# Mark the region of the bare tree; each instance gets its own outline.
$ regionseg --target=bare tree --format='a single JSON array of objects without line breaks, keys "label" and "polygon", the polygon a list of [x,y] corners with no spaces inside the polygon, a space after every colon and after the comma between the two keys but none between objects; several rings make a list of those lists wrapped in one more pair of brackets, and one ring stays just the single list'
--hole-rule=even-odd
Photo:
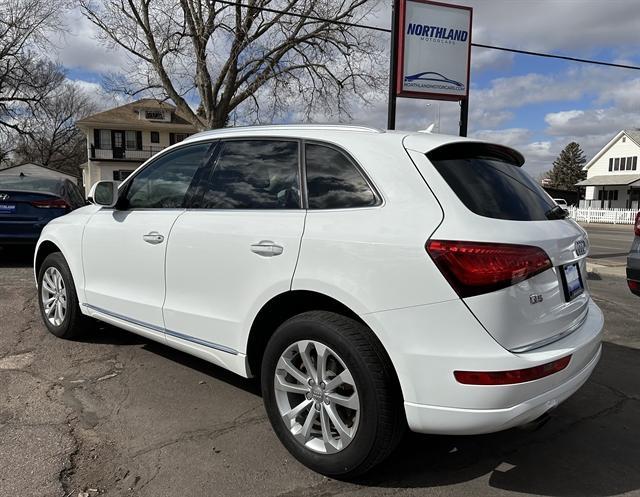
[{"label": "bare tree", "polygon": [[[363,100],[386,84],[385,57],[377,36],[368,31],[339,23],[358,23],[375,7],[375,0],[237,0],[238,3],[220,0],[80,0],[84,14],[99,28],[106,43],[124,50],[133,57],[133,63],[126,73],[111,80],[111,85],[132,95],[144,92],[171,99],[197,128],[215,128],[225,126],[232,115],[241,114],[245,120],[260,121],[265,113],[271,116],[291,109],[292,101],[302,105],[307,116],[321,108],[327,114],[348,115],[350,101],[356,96]],[[188,104],[194,101],[200,101],[196,112]]]},{"label": "bare tree", "polygon": [[93,113],[97,110],[95,103],[75,83],[67,82],[54,91],[41,103],[39,112],[33,116],[28,125],[27,133],[20,138],[14,154],[21,162],[33,162],[78,175],[78,165],[86,160],[86,139],[84,133],[76,127],[76,121]]},{"label": "bare tree", "polygon": [[1,0],[0,5],[0,127],[14,130],[22,134],[25,130],[25,122],[32,115],[34,110],[64,79],[64,75],[57,64],[41,56],[42,49],[48,45],[47,34],[54,29],[59,29],[59,15],[62,5],[62,0]]}]

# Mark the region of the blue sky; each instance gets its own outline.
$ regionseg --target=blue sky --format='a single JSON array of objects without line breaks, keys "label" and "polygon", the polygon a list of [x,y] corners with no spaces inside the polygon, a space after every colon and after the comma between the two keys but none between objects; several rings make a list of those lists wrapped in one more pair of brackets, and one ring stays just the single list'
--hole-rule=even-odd
[{"label": "blue sky", "polygon": [[[640,72],[474,48],[472,56],[469,135],[510,145],[520,150],[527,159],[526,167],[534,176],[551,167],[554,158],[568,142],[578,141],[589,158],[622,128],[640,127]],[[460,0],[453,3],[473,6],[474,10],[473,41],[478,43],[640,65],[640,13],[634,0]],[[68,14],[69,33],[60,43],[59,58],[66,68],[69,79],[77,81],[89,91],[100,95],[101,102],[119,101],[99,90],[103,75],[121,70],[126,61],[124,54],[110,51],[96,39],[97,31],[76,9]],[[423,129],[433,121],[436,107],[440,107],[440,132],[457,133],[458,104],[446,102],[436,103],[410,99],[398,99],[398,128]],[[375,95],[371,107],[355,109],[352,115],[354,123],[386,127],[386,94]],[[369,22],[387,27],[390,23],[390,1],[380,2]]]}]

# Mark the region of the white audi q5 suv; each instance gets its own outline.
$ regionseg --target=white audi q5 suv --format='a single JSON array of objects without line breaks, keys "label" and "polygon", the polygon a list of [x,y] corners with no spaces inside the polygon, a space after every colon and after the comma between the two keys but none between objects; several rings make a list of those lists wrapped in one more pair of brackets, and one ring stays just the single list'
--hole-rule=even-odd
[{"label": "white audi q5 suv", "polygon": [[440,434],[478,434],[502,430],[536,420],[575,392],[589,377],[600,357],[603,315],[590,297],[585,262],[588,246],[587,234],[522,170],[523,156],[508,147],[458,137],[341,126],[272,126],[216,130],[195,135],[149,159],[121,184],[102,180],[91,189],[91,204],[47,224],[34,255],[42,320],[54,335],[69,339],[89,329],[89,316],[198,356],[245,377],[260,376],[266,412],[280,440],[297,459],[316,471],[336,477],[359,475],[383,460],[394,449],[406,426],[416,432]]}]

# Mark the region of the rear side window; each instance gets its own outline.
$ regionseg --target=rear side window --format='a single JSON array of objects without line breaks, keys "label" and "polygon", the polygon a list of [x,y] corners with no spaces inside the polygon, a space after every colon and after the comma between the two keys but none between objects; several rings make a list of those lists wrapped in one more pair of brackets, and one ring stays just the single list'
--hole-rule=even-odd
[{"label": "rear side window", "polygon": [[548,220],[547,213],[556,206],[546,192],[525,172],[521,168],[521,156],[507,148],[493,145],[479,144],[457,144],[442,146],[426,155],[443,178],[467,208],[479,215],[490,218],[521,221]]},{"label": "rear side window", "polygon": [[378,200],[371,188],[356,166],[341,152],[333,148],[321,145],[307,144],[305,150],[308,202],[310,209],[330,209],[364,207],[376,205]]},{"label": "rear side window", "polygon": [[300,208],[299,165],[298,143],[293,141],[265,140],[236,140],[223,143],[204,195],[202,207],[212,209],[293,209]]}]

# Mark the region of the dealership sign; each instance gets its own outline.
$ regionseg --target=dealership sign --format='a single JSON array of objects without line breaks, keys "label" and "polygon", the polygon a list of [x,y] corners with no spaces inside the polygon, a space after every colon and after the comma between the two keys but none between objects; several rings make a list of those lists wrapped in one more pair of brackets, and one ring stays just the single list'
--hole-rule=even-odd
[{"label": "dealership sign", "polygon": [[423,0],[400,0],[398,29],[397,96],[449,100],[459,100],[468,98],[471,36],[472,8]]}]

